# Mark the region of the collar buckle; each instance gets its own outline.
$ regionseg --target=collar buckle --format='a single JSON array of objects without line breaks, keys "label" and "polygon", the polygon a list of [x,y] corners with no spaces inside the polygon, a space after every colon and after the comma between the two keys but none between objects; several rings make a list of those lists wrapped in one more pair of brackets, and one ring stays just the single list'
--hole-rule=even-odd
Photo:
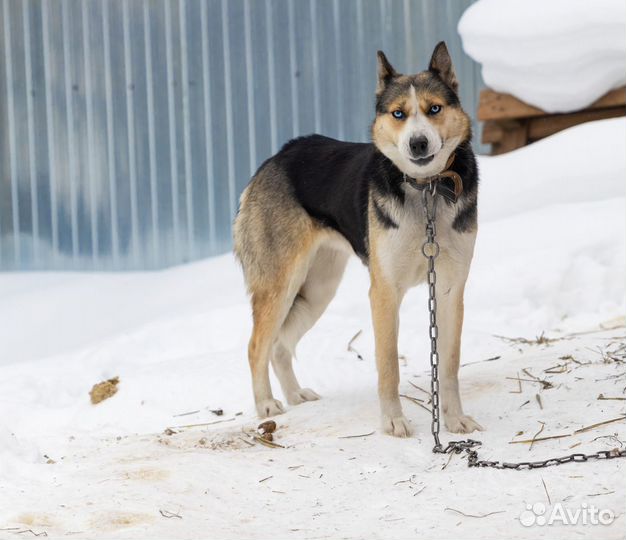
[{"label": "collar buckle", "polygon": [[433,196],[437,193],[441,194],[445,199],[452,203],[456,203],[463,192],[463,184],[461,176],[450,168],[456,156],[453,152],[449,158],[443,171],[428,178],[428,183],[418,183],[415,179],[403,174],[403,179],[413,188],[421,191],[428,188]]}]

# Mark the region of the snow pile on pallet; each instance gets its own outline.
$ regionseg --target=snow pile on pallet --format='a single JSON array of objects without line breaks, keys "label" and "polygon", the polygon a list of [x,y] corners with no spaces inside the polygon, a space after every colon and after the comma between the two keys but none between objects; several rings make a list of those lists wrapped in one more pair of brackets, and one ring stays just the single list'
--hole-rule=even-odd
[{"label": "snow pile on pallet", "polygon": [[466,53],[482,65],[483,79],[488,86],[499,92],[509,93],[530,104],[549,112],[565,112],[584,108],[609,91],[626,83],[626,3],[621,0],[599,0],[591,2],[587,0],[480,0],[467,9],[459,22],[458,28]]},{"label": "snow pile on pallet", "polygon": [[[111,274],[3,274],[0,278],[0,529],[22,536],[47,532],[49,537],[115,538],[402,538],[406,537],[537,538],[542,531],[519,523],[527,504],[563,504],[574,512],[585,504],[621,512],[625,504],[626,477],[618,460],[527,472],[468,470],[463,460],[432,455],[427,391],[429,385],[426,298],[424,287],[411,291],[403,303],[400,334],[401,388],[405,413],[417,432],[412,439],[396,439],[380,433],[366,269],[355,259],[327,312],[300,344],[295,368],[301,382],[322,394],[322,400],[291,407],[276,419],[275,448],[253,439],[256,424],[246,353],[251,315],[239,268],[229,255],[160,272]],[[624,286],[625,262],[624,195],[626,120],[616,119],[579,126],[504,156],[481,158],[480,231],[466,294],[461,383],[465,407],[488,431],[472,434],[485,444],[480,453],[485,459],[536,460],[551,456],[610,449],[624,443],[626,422],[618,420],[625,413]],[[94,384],[118,376],[117,393],[94,406],[88,395]],[[591,532],[589,525],[549,527],[553,539]],[[611,152],[578,160],[595,140],[616,145]],[[596,533],[610,539],[623,537],[623,516]],[[364,361],[346,346],[359,330],[353,345]],[[537,438],[559,436],[527,444],[541,429]],[[617,419],[584,432],[589,425]],[[443,442],[457,436],[442,432]]]}]

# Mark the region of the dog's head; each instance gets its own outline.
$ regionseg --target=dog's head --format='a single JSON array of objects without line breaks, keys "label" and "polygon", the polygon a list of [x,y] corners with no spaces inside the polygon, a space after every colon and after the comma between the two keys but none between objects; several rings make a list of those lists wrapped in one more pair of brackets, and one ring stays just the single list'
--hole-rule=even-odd
[{"label": "dog's head", "polygon": [[403,75],[396,72],[382,51],[378,51],[378,81],[376,93],[376,118],[372,127],[372,139],[377,148],[385,155],[404,173],[413,178],[425,178],[443,171],[450,155],[460,143],[469,139],[471,135],[470,117],[462,110],[458,96],[458,83],[449,53],[444,42],[440,42],[435,48],[428,69],[415,75]]}]

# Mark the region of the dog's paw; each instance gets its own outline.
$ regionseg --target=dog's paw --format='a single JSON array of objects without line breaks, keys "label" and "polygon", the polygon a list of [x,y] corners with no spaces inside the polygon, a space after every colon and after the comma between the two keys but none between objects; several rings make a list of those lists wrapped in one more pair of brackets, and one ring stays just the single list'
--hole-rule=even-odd
[{"label": "dog's paw", "polygon": [[458,415],[454,416],[444,415],[444,422],[448,431],[454,433],[470,433],[474,431],[483,431],[483,427],[470,416],[466,415]]},{"label": "dog's paw", "polygon": [[287,401],[289,405],[295,405],[300,404],[307,401],[312,401],[319,400],[320,396],[316,392],[311,389],[307,388],[301,388],[291,392],[287,396]]},{"label": "dog's paw", "polygon": [[260,418],[264,418],[273,416],[281,414],[285,412],[283,405],[280,401],[272,398],[263,400],[256,403],[257,412]]},{"label": "dog's paw", "polygon": [[394,436],[403,438],[412,436],[413,431],[408,421],[404,415],[393,417],[384,414],[382,417],[382,428],[386,433]]}]

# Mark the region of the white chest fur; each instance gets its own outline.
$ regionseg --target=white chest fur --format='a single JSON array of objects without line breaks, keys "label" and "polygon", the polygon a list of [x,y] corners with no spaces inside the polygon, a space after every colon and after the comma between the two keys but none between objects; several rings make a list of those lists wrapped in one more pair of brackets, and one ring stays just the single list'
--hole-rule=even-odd
[{"label": "white chest fur", "polygon": [[[422,193],[406,185],[404,204],[392,200],[380,205],[384,211],[398,227],[388,227],[377,235],[377,256],[383,272],[389,280],[405,290],[426,280],[426,259],[421,250],[426,238],[425,230],[426,220],[422,204]],[[437,260],[438,266],[459,266],[466,270],[471,261],[475,239],[475,232],[458,233],[452,226],[457,212],[456,206],[447,204],[442,198],[438,198],[436,214],[436,227],[437,241],[440,246],[440,254]]]}]

